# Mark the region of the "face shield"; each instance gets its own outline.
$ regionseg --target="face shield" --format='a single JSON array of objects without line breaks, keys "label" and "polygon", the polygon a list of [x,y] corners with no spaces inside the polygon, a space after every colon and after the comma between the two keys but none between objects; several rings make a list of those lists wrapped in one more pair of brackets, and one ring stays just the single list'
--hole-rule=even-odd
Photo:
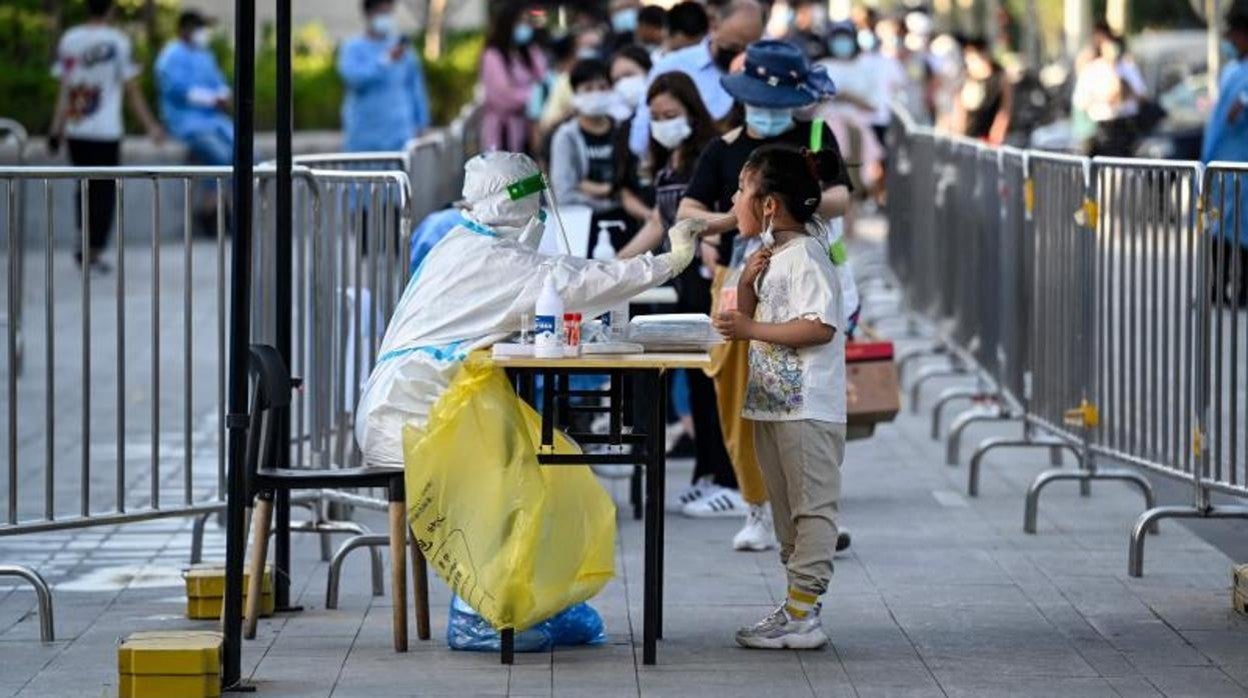
[{"label": "face shield", "polygon": [[502,152],[491,152],[474,157],[465,166],[465,176],[462,194],[467,208],[466,217],[490,229],[502,238],[516,241],[536,249],[541,240],[545,229],[546,216],[543,206],[555,212],[565,251],[569,248],[553,195],[545,177],[531,158],[522,154]]}]

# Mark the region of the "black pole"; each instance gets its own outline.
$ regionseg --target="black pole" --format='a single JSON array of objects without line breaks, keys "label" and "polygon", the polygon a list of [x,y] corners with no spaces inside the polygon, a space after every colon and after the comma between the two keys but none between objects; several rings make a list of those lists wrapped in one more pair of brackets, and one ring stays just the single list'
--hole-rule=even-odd
[{"label": "black pole", "polygon": [[228,470],[226,575],[223,605],[223,645],[222,687],[228,689],[239,683],[241,677],[242,579],[246,539],[244,510],[246,506],[247,488],[245,468],[249,373],[253,191],[254,111],[254,51],[255,23],[254,0],[235,0],[235,54],[233,200],[235,229],[231,245],[231,290],[227,432],[229,465]]},{"label": "black pole", "polygon": [[[277,198],[276,222],[275,287],[276,322],[275,333],[276,348],[288,367],[293,366],[291,333],[292,315],[292,233],[293,227],[292,134],[293,129],[291,64],[292,58],[292,40],[291,0],[276,0],[277,103],[276,108],[277,172],[276,192]],[[274,599],[276,608],[291,610],[289,594],[290,546],[290,506],[288,489],[276,492],[274,554],[275,558]],[[284,468],[290,465],[290,411],[288,406],[278,413],[277,466]]]}]

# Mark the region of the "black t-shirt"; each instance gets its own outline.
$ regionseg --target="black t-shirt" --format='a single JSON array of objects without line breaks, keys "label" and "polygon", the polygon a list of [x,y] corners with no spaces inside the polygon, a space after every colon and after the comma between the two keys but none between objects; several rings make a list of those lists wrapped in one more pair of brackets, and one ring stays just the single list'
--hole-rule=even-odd
[{"label": "black t-shirt", "polygon": [[[797,121],[795,127],[778,136],[766,139],[754,139],[743,126],[731,144],[721,137],[709,142],[699,159],[684,196],[699,202],[715,213],[731,211],[733,197],[738,188],[740,172],[755,149],[762,146],[777,143],[810,148],[812,127],[811,122]],[[835,151],[837,157],[828,162],[820,173],[821,185],[825,188],[836,185],[842,185],[852,189],[847,168],[834,135],[825,122],[822,126],[822,151]],[[720,246],[720,260],[726,263],[731,256],[733,239],[737,233],[733,232],[723,236]]]},{"label": "black t-shirt", "polygon": [[615,154],[615,133],[614,128],[601,135],[591,133],[581,127],[581,134],[585,141],[588,158],[588,170],[585,179],[598,183],[615,184],[616,161]]}]

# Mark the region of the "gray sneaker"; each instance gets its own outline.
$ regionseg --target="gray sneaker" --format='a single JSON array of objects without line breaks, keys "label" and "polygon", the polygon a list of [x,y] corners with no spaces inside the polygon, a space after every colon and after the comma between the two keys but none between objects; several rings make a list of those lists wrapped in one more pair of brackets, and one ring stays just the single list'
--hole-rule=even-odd
[{"label": "gray sneaker", "polygon": [[828,638],[822,628],[819,615],[820,609],[818,605],[802,620],[791,618],[782,604],[763,620],[751,626],[740,628],[736,634],[736,642],[743,647],[758,649],[818,649],[827,644]]}]

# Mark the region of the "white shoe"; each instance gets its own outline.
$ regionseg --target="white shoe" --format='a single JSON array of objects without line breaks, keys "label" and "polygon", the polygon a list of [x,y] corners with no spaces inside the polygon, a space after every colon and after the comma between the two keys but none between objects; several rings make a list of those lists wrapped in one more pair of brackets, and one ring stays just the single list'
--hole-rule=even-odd
[{"label": "white shoe", "polygon": [[747,511],[748,507],[738,491],[712,485],[715,489],[704,497],[684,506],[682,513],[686,516],[694,518],[732,518],[744,516]]},{"label": "white shoe", "polygon": [[752,551],[759,552],[768,550],[776,547],[777,543],[774,532],[774,526],[770,504],[765,503],[757,506],[750,505],[744,525],[734,537],[733,542],[733,549],[737,551]]},{"label": "white shoe", "polygon": [[675,503],[669,509],[675,512],[682,512],[685,506],[702,498],[708,495],[719,487],[712,483],[710,476],[704,476],[691,484],[685,488],[677,495]]}]

